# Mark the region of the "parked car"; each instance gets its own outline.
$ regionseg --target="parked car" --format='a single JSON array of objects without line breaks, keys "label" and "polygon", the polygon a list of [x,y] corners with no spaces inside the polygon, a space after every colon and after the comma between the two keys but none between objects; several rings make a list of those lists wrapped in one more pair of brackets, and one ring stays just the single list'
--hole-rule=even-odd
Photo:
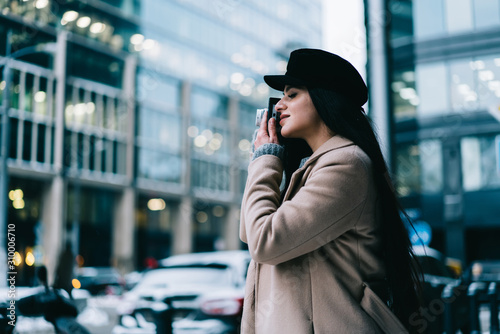
[{"label": "parked car", "polygon": [[471,281],[494,282],[500,282],[500,260],[478,260],[471,263],[468,274]]},{"label": "parked car", "polygon": [[91,295],[119,295],[124,291],[125,285],[125,281],[122,275],[113,267],[82,267],[77,269],[75,278],[80,282],[80,289],[84,289],[89,291]]},{"label": "parked car", "polygon": [[[423,271],[425,282],[436,288],[452,282],[457,278],[455,273],[447,266],[448,261],[446,257],[438,251],[432,248],[425,246],[413,246],[413,251]],[[433,297],[440,297],[441,292],[435,294]]]},{"label": "parked car", "polygon": [[125,300],[133,306],[123,310],[119,325],[112,333],[133,333],[150,328],[152,323],[157,322],[159,313],[166,314],[158,305],[159,301],[170,309],[168,316],[172,319],[174,333],[212,333],[222,334],[238,332],[240,326],[246,274],[251,258],[247,251],[220,251],[216,252],[197,253],[176,255],[159,261],[159,268],[146,272],[134,288],[125,294]]}]

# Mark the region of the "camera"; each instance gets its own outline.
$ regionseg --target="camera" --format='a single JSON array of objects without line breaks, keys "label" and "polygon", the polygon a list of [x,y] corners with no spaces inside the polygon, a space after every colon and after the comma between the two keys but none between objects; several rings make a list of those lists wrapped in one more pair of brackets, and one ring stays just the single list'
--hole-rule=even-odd
[{"label": "camera", "polygon": [[272,112],[268,112],[267,119],[268,122],[271,118],[271,117],[275,119],[276,120],[276,124],[279,124],[280,118],[280,113],[276,111],[275,107],[276,105],[280,100],[280,98],[275,98],[271,97],[268,104],[268,108],[258,109],[257,108],[256,115],[256,126],[259,127],[265,112],[269,110]]}]

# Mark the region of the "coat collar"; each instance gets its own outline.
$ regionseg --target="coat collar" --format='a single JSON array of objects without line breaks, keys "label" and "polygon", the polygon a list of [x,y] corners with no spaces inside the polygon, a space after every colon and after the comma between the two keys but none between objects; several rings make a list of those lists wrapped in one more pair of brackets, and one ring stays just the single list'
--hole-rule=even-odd
[{"label": "coat collar", "polygon": [[307,167],[316,161],[320,157],[326,153],[330,151],[338,149],[344,147],[354,145],[352,141],[346,138],[339,135],[335,135],[324,143],[309,157],[305,163],[292,174],[289,186],[285,193],[284,200],[288,199],[294,186],[302,176]]},{"label": "coat collar", "polygon": [[355,145],[352,141],[346,138],[339,135],[334,135],[334,136],[321,145],[307,160],[302,166],[303,168],[311,164],[321,156],[330,151],[344,147],[348,146]]}]

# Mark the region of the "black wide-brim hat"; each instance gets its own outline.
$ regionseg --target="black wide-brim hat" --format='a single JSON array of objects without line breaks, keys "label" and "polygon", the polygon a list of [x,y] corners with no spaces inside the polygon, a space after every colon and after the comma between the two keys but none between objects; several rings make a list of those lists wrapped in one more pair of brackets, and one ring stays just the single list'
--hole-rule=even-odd
[{"label": "black wide-brim hat", "polygon": [[285,75],[268,75],[264,76],[265,82],[272,88],[283,92],[286,85],[294,86],[319,87],[340,92],[353,102],[360,106],[364,105],[368,98],[368,89],[361,76],[354,66],[346,60],[338,55],[317,49],[299,49],[291,52]]}]

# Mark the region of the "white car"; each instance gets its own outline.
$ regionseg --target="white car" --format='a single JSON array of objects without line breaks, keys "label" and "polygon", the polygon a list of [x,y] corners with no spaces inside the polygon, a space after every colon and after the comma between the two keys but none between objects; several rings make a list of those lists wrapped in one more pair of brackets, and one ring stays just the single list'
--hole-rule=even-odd
[{"label": "white car", "polygon": [[[152,323],[158,323],[159,315],[163,310],[155,311],[158,307],[158,303],[162,303],[168,307],[170,311],[168,315],[172,322],[173,332],[178,333],[196,332],[196,327],[208,333],[230,333],[237,332],[240,324],[246,274],[251,258],[248,251],[220,251],[218,252],[194,253],[173,256],[159,261],[160,268],[146,272],[138,283],[132,290],[125,294],[125,299],[129,304],[122,312],[122,317],[119,325],[113,333],[133,333],[127,331],[127,327],[131,329],[150,327]],[[214,329],[209,331],[208,326]]]}]

